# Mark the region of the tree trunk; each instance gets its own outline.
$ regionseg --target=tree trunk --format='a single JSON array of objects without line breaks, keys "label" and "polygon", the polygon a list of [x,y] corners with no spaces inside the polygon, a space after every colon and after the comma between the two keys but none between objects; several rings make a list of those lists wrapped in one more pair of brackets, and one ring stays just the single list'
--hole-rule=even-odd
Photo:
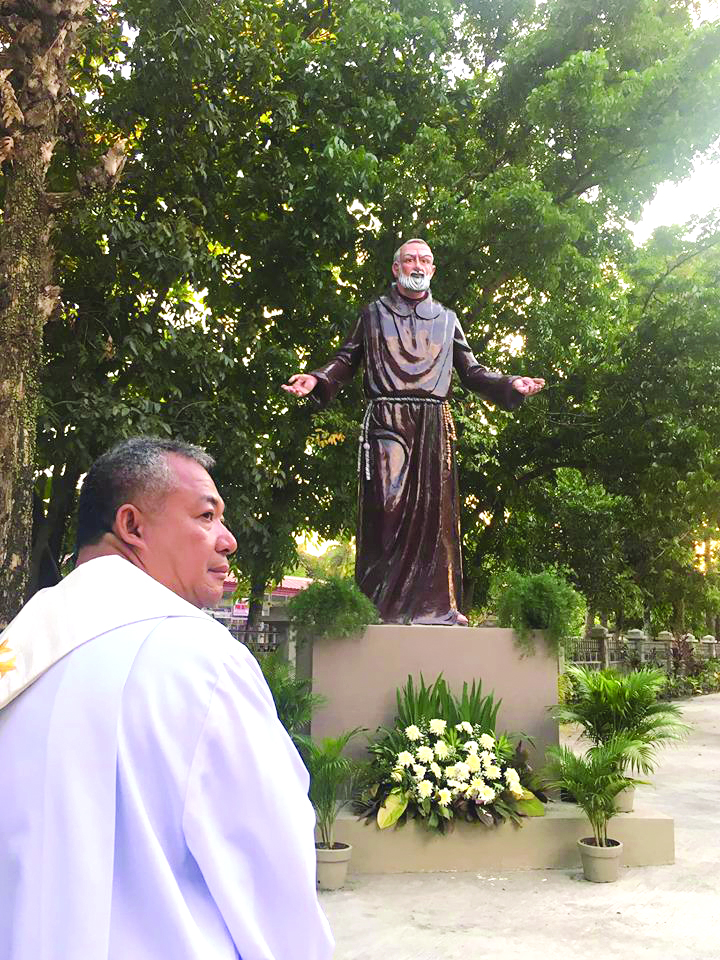
[{"label": "tree trunk", "polygon": [[643,630],[648,637],[652,635],[652,610],[649,602],[646,600],[643,604]]},{"label": "tree trunk", "polygon": [[463,576],[463,594],[462,611],[467,617],[473,606],[476,581],[476,577]]},{"label": "tree trunk", "polygon": [[246,627],[247,632],[257,630],[261,622],[263,609],[263,605],[267,582],[265,574],[253,574],[251,581],[250,594],[248,602],[248,617]]},{"label": "tree trunk", "polygon": [[38,0],[21,3],[11,0],[0,2],[4,31],[12,38],[0,58],[0,144],[5,165],[4,217],[0,226],[0,626],[14,617],[23,602],[30,568],[32,501],[38,385],[44,324],[56,306],[59,290],[51,285],[53,259],[50,238],[52,219],[45,192],[46,174],[58,136],[61,105],[67,93],[67,68],[89,0],[56,0],[52,5]]},{"label": "tree trunk", "polygon": [[[712,544],[707,538],[704,542],[704,560],[706,583],[713,571]],[[710,634],[714,633],[714,624],[715,616],[712,607],[708,606],[705,613],[706,627],[706,634]]]},{"label": "tree trunk", "polygon": [[68,522],[73,514],[77,498],[79,478],[83,472],[79,468],[66,465],[62,474],[53,485],[47,517],[49,530],[49,538],[48,542],[50,553],[58,567],[61,567],[64,554],[70,552],[72,544],[65,545],[65,539]]},{"label": "tree trunk", "polygon": [[41,156],[44,143],[53,140],[48,129],[25,136],[17,152],[12,171],[6,171],[7,184],[4,221],[0,229],[0,567],[0,622],[8,622],[15,614],[23,601],[29,569],[31,526],[31,494],[33,482],[38,371],[40,364],[44,316],[41,300],[49,301],[50,258],[48,213],[44,204],[43,186],[45,169]]},{"label": "tree trunk", "polygon": [[679,636],[685,633],[685,605],[684,598],[681,597],[673,601],[672,606],[672,628],[674,633]]},{"label": "tree trunk", "polygon": [[28,598],[39,589],[52,585],[58,581],[63,557],[63,546],[67,521],[73,508],[80,471],[76,468],[68,465],[56,464],[53,469],[50,500],[46,513],[38,497],[34,494],[33,528],[31,569],[27,593]]}]

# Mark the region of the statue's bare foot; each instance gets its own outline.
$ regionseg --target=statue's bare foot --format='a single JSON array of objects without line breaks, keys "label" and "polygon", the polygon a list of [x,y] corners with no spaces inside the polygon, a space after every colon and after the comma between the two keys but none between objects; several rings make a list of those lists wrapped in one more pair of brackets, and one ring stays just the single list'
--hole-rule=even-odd
[{"label": "statue's bare foot", "polygon": [[457,616],[456,625],[463,626],[468,626],[468,618],[464,615],[462,613],[458,612]]}]

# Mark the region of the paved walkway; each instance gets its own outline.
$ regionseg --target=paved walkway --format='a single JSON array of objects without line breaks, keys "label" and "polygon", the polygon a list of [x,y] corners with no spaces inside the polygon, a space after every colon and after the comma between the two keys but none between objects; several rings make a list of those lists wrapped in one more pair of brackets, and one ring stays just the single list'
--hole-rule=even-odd
[{"label": "paved walkway", "polygon": [[639,788],[638,801],[675,817],[676,863],[672,866],[622,869],[618,883],[598,885],[584,881],[580,870],[520,871],[491,875],[469,873],[352,877],[344,890],[322,894],[322,901],[337,940],[336,960],[480,960],[510,957],[531,960],[720,960],[720,693],[683,702],[685,716],[695,727],[687,743],[664,752],[654,787]]}]

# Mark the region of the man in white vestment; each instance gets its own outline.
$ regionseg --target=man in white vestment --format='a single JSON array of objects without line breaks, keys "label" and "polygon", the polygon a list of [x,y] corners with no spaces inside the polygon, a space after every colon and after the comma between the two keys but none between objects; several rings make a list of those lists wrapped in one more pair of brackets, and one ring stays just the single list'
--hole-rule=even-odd
[{"label": "man in white vestment", "polygon": [[307,798],[308,774],[276,715],[271,695],[253,656],[200,608],[218,603],[236,542],[223,522],[224,504],[208,472],[214,461],[199,448],[171,441],[139,438],[121,443],[94,464],[83,483],[78,518],[78,567],[57,586],[38,592],[0,636],[0,960],[328,960],[334,944],[315,893],[314,814]]}]

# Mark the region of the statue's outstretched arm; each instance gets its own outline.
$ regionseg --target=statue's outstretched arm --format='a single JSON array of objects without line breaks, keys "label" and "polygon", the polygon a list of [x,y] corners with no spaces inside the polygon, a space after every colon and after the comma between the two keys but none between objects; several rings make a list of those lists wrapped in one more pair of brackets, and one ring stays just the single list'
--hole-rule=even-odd
[{"label": "statue's outstretched arm", "polygon": [[523,395],[513,387],[513,382],[521,378],[514,376],[505,376],[478,363],[467,341],[459,321],[456,321],[453,346],[453,364],[463,385],[469,389],[482,395],[492,402],[508,410],[514,410],[522,403]]},{"label": "statue's outstretched arm", "polygon": [[[284,388],[300,396],[307,395],[318,407],[323,408],[333,400],[341,388],[352,380],[363,358],[364,352],[363,329],[363,315],[361,314],[347,338],[332,359],[321,367],[306,374],[293,376]],[[302,391],[288,388],[299,385]],[[312,379],[315,383],[309,386]],[[305,390],[306,385],[309,389]]]}]

